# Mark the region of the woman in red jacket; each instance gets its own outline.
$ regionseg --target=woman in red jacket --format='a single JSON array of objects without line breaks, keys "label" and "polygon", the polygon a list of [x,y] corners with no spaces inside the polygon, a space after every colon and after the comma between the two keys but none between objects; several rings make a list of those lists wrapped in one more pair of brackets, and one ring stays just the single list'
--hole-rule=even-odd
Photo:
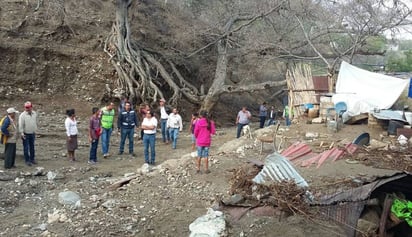
[{"label": "woman in red jacket", "polygon": [[205,173],[207,174],[211,172],[208,168],[208,162],[209,150],[211,143],[211,138],[215,133],[215,126],[214,122],[209,119],[207,111],[201,111],[200,114],[200,119],[196,122],[194,131],[194,135],[196,138],[197,152],[196,173],[200,173],[201,160],[204,159],[205,161]]}]

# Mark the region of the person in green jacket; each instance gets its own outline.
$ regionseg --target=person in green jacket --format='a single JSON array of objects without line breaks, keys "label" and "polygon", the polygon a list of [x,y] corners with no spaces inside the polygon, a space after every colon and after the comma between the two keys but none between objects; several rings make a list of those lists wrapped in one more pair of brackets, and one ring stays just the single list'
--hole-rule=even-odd
[{"label": "person in green jacket", "polygon": [[293,107],[291,110],[290,107],[287,105],[285,105],[283,112],[283,117],[285,120],[285,124],[288,128],[291,124],[291,116],[293,119],[294,114]]},{"label": "person in green jacket", "polygon": [[115,112],[114,107],[115,106],[113,102],[111,102],[106,106],[100,109],[100,121],[102,132],[101,136],[102,144],[102,149],[103,157],[106,158],[109,156],[109,151],[110,139],[113,129]]}]

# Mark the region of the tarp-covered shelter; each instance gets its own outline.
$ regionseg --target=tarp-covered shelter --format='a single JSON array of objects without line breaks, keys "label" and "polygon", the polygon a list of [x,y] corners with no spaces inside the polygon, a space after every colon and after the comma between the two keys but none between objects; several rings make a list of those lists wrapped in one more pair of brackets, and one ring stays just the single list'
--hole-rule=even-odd
[{"label": "tarp-covered shelter", "polygon": [[335,104],[342,101],[346,103],[347,107],[347,116],[355,116],[364,113],[368,113],[375,109],[389,109],[396,101],[409,83],[409,80],[406,80],[394,77],[372,72],[358,68],[343,61],[341,65],[336,84],[336,93],[332,99]]}]

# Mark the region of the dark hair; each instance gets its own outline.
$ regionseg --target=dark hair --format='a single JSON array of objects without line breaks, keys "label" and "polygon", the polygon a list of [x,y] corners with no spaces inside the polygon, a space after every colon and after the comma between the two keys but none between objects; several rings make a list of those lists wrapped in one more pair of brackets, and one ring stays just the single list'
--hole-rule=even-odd
[{"label": "dark hair", "polygon": [[200,113],[197,112],[193,113],[193,115],[194,116],[198,117],[200,115],[198,114]]},{"label": "dark hair", "polygon": [[66,115],[70,117],[75,114],[75,109],[70,109],[66,110]]},{"label": "dark hair", "polygon": [[202,110],[201,112],[200,110],[200,116],[206,119],[207,123],[207,128],[210,132],[211,128],[211,123],[209,118],[208,113],[206,110]]},{"label": "dark hair", "polygon": [[92,109],[92,114],[95,114],[99,109],[100,108],[94,107]]}]

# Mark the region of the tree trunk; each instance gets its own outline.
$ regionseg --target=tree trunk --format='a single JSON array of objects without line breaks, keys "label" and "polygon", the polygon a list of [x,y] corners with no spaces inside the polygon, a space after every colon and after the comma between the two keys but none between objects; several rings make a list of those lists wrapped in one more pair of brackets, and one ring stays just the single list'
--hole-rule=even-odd
[{"label": "tree trunk", "polygon": [[203,102],[201,109],[204,110],[209,111],[215,106],[224,90],[221,89],[225,86],[225,81],[227,74],[227,67],[228,61],[227,54],[226,39],[221,39],[217,44],[218,56],[216,66],[215,74],[212,85],[209,89],[207,94]]},{"label": "tree trunk", "polygon": [[[117,46],[121,49],[126,48],[124,47],[129,47],[129,45],[125,45],[125,43],[128,44],[130,43],[130,33],[128,19],[127,20],[128,14],[128,8],[130,7],[131,1],[132,0],[116,0],[116,9],[117,7],[116,16],[116,24],[118,29],[117,40]],[[118,55],[121,56],[123,55]]]}]

